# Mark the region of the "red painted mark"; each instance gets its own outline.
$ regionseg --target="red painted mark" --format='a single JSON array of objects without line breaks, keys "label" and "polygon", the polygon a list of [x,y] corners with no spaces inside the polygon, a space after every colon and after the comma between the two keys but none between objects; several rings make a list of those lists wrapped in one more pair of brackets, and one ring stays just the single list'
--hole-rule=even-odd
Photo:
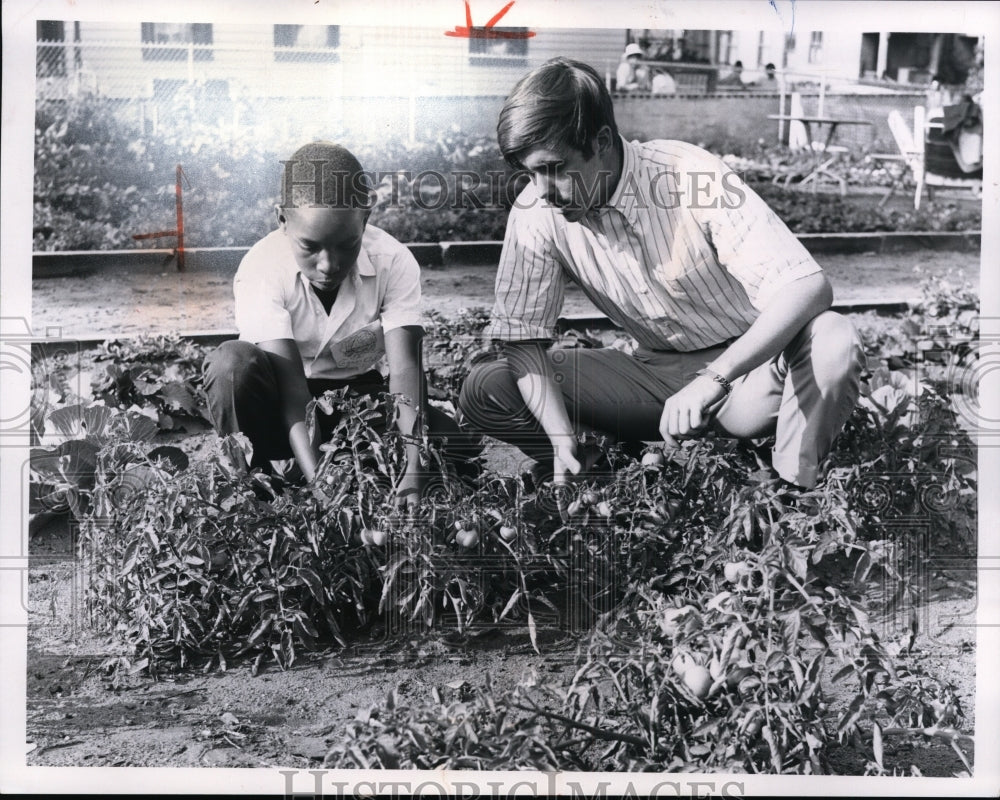
[{"label": "red painted mark", "polygon": [[177,235],[178,242],[177,247],[177,267],[178,271],[184,271],[185,267],[184,238],[184,229],[181,180],[184,175],[181,164],[177,164],[176,169],[176,183],[175,187],[176,205]]},{"label": "red painted mark", "polygon": [[175,202],[177,227],[173,230],[132,235],[133,240],[141,240],[170,237],[177,237],[177,244],[175,251],[177,258],[177,271],[185,271],[184,231],[182,192],[182,178],[187,181],[181,165],[177,164],[176,169]]},{"label": "red painted mark", "polygon": [[536,36],[534,31],[520,31],[498,30],[493,27],[499,21],[514,4],[515,0],[511,0],[483,26],[473,26],[469,0],[465,0],[466,20],[466,26],[456,26],[452,31],[445,31],[446,36],[462,38],[489,39],[526,39]]}]

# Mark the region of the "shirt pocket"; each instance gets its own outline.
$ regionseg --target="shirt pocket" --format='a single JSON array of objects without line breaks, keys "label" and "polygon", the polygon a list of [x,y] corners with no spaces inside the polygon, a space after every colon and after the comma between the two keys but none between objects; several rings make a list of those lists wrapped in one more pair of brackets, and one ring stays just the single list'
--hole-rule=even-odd
[{"label": "shirt pocket", "polygon": [[362,371],[371,367],[385,354],[384,332],[380,321],[376,321],[356,330],[341,339],[331,342],[328,349],[332,360],[337,368]]}]

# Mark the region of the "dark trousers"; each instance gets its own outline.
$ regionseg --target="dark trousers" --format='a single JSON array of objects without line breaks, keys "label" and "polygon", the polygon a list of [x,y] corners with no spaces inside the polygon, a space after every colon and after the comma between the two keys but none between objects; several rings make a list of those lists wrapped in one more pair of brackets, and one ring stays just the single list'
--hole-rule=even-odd
[{"label": "dark trousers", "polygon": [[[244,341],[226,341],[206,357],[204,367],[204,386],[207,396],[209,413],[214,427],[221,436],[241,431],[253,445],[252,467],[268,468],[271,460],[293,458],[287,432],[282,423],[281,390],[270,360],[265,352],[255,345]],[[430,436],[441,440],[444,457],[461,467],[481,453],[480,436],[461,431],[455,421],[441,410],[427,406],[427,425]],[[388,391],[387,383],[379,372],[373,370],[347,380],[321,379],[307,379],[308,390],[316,398],[325,392],[348,387],[354,393],[373,396]],[[337,416],[316,412],[322,441],[329,438],[337,422]]]},{"label": "dark trousers", "polygon": [[[733,391],[715,415],[713,426],[720,433],[739,438],[777,437],[772,455],[774,469],[788,481],[807,488],[816,484],[818,464],[856,406],[865,359],[857,333],[848,318],[827,310],[806,324],[782,353],[733,382]],[[576,426],[612,435],[619,442],[660,441],[659,423],[665,400],[695,378],[697,372],[723,353],[724,347],[688,352],[639,351],[633,356],[611,349],[554,350],[548,354],[571,420]],[[476,366],[463,385],[459,406],[467,426],[511,444],[541,462],[552,462],[552,445],[524,401],[505,359]]]}]

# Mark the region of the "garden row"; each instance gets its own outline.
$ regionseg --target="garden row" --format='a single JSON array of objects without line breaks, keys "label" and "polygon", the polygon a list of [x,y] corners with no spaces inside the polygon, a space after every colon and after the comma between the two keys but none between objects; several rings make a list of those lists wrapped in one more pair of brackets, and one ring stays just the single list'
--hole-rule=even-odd
[{"label": "garden row", "polygon": [[[161,673],[179,668],[224,669],[243,661],[287,667],[303,655],[349,645],[377,619],[392,629],[465,632],[477,624],[515,625],[539,648],[539,627],[555,624],[580,631],[583,657],[569,682],[536,676],[511,691],[455,689],[404,704],[394,692],[375,714],[359,715],[326,757],[330,767],[827,772],[829,751],[839,740],[863,741],[875,773],[897,768],[883,763],[882,737],[939,738],[958,746],[963,709],[947,679],[924,672],[907,642],[881,636],[869,590],[875,578],[892,587],[895,601],[914,607],[922,587],[912,579],[928,557],[894,536],[893,519],[926,519],[934,552],[974,553],[976,525],[975,449],[955,417],[943,371],[974,367],[977,309],[972,293],[935,286],[899,327],[866,335],[883,362],[867,376],[866,394],[824,467],[824,482],[815,490],[786,493],[760,472],[751,450],[725,440],[703,439],[666,455],[653,447],[641,461],[606,447],[613,470],[564,491],[529,491],[521,479],[488,471],[473,483],[456,480],[425,439],[418,442],[436,476],[415,515],[395,513],[391,499],[405,441],[372,425],[382,401],[328,393],[320,402],[341,412],[313,489],[289,487],[246,469],[247,443],[239,436],[220,440],[209,456],[190,460],[181,448],[157,443],[158,430],[201,413],[197,347],[172,337],[108,344],[96,355],[109,369],[94,379],[97,402],[75,402],[57,365],[38,358],[33,421],[40,437],[61,433],[65,442],[32,452],[34,509],[67,508],[78,517],[93,623],[112,632],[127,650],[106,663],[111,671]],[[485,316],[473,312],[457,320],[437,319],[427,341],[432,392],[443,401],[453,399],[475,349]],[[561,346],[588,346],[588,337],[575,336]],[[834,707],[833,684],[849,697]]]},{"label": "garden row", "polygon": [[[255,139],[256,129],[249,129],[237,140],[221,137],[197,107],[180,102],[158,134],[143,134],[120,120],[111,104],[92,98],[41,105],[36,109],[33,246],[35,250],[108,250],[139,246],[132,236],[174,228],[175,165],[182,164],[186,244],[191,247],[249,246],[273,229],[282,159],[290,155],[273,142]],[[403,242],[502,240],[508,211],[524,179],[503,162],[494,139],[468,136],[451,129],[435,137],[411,143],[390,136],[376,145],[350,143],[365,168],[376,177],[379,198],[371,220]],[[978,230],[982,212],[945,203],[929,203],[919,211],[899,211],[861,206],[839,197],[801,193],[771,185],[771,179],[793,170],[805,174],[809,156],[779,146],[759,145],[754,152],[725,156],[795,232]],[[892,176],[859,153],[849,155],[852,185],[888,185]],[[141,243],[160,247],[164,243],[151,238]]]}]

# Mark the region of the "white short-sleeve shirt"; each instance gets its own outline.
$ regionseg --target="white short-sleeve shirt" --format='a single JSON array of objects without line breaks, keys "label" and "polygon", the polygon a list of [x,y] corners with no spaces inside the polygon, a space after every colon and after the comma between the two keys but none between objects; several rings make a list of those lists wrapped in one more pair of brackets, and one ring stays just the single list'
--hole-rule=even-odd
[{"label": "white short-sleeve shirt", "polygon": [[298,346],[307,378],[349,379],[373,368],[382,368],[385,354],[384,332],[404,326],[422,325],[420,278],[419,267],[409,249],[376,226],[367,225],[355,267],[343,282],[329,315],[296,264],[288,237],[278,229],[255,244],[242,260],[234,279],[235,317],[241,340],[255,343],[278,339],[293,339]]}]

